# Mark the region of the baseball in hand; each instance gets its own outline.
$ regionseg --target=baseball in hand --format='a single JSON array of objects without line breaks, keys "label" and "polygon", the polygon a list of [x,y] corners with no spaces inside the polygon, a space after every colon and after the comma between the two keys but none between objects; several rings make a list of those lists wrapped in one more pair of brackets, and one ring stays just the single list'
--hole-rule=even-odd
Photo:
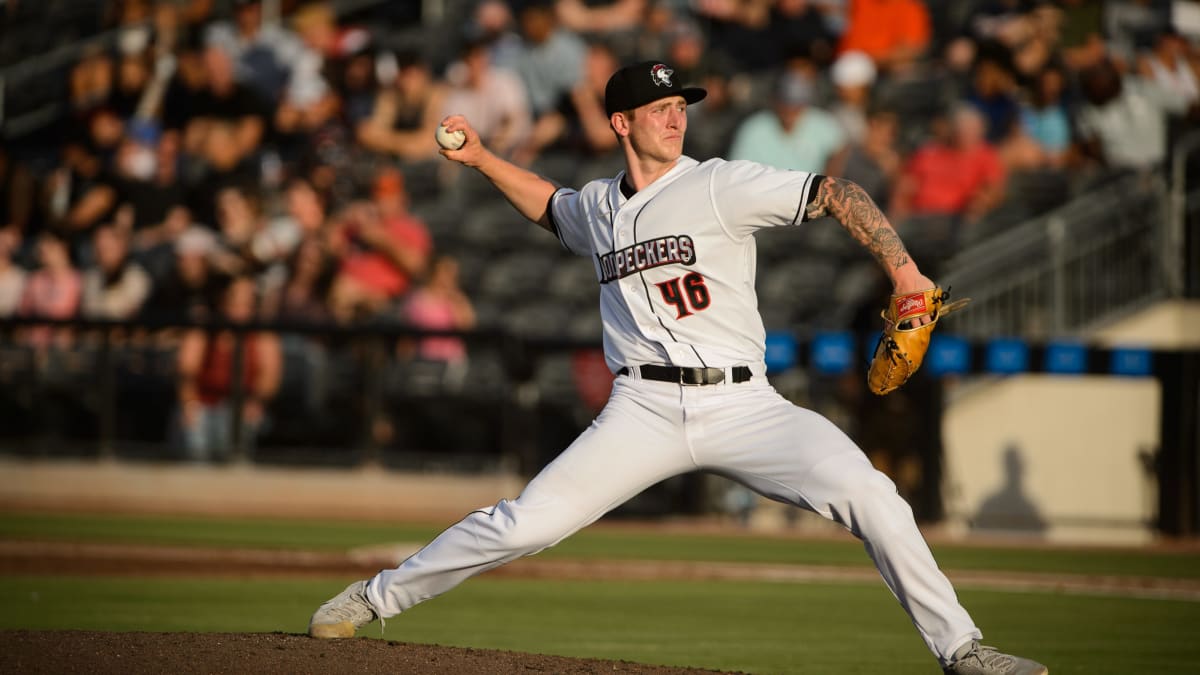
[{"label": "baseball in hand", "polygon": [[443,148],[449,150],[456,150],[462,147],[465,142],[466,138],[465,132],[460,129],[450,133],[444,125],[440,125],[435,134],[436,142]]}]

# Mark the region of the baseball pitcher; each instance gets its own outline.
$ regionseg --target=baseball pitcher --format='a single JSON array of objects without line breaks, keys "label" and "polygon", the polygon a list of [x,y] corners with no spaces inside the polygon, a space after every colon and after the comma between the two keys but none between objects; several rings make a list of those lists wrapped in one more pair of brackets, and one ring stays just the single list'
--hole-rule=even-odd
[{"label": "baseball pitcher", "polygon": [[[616,377],[608,404],[586,431],[528,484],[519,497],[472,512],[397,567],[352,585],[315,611],[308,632],[318,638],[349,637],[370,621],[394,616],[485,571],[550,547],[655,483],[684,472],[701,469],[724,475],[774,500],[806,508],[841,524],[862,541],[881,575],[944,670],[958,675],[1036,675],[1048,673],[1043,665],[980,645],[982,635],[933,559],[908,507],[889,478],[873,468],[859,448],[828,420],[779,396],[765,378],[763,325],[757,310],[755,232],[765,228],[797,228],[822,215],[832,216],[874,256],[895,284],[888,333],[933,329],[944,295],[922,274],[886,218],[858,185],[838,178],[720,159],[698,162],[682,154],[688,106],[705,98],[704,89],[682,87],[664,63],[644,62],[619,69],[606,84],[605,108],[624,154],[627,168],[612,178],[591,181],[578,190],[560,187],[489,152],[463,116],[448,116],[443,126],[466,137],[460,148],[441,150],[443,157],[477,169],[528,219],[554,234],[568,251],[591,259],[599,286],[604,352]],[[877,394],[903,380],[886,374]],[[896,350],[881,348],[876,358],[896,359]]]}]

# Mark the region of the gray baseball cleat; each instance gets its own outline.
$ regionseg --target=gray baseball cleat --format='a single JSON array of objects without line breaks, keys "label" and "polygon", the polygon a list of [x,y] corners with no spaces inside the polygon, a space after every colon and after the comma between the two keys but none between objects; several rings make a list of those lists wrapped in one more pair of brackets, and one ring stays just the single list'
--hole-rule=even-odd
[{"label": "gray baseball cleat", "polygon": [[981,645],[978,640],[973,640],[957,650],[952,663],[943,670],[946,675],[1049,675],[1046,666],[1031,660],[1002,653],[992,647]]},{"label": "gray baseball cleat", "polygon": [[343,591],[320,606],[313,615],[310,621],[308,633],[311,637],[326,639],[353,637],[357,629],[371,622],[378,616],[365,596],[367,581],[361,580],[351,584]]}]

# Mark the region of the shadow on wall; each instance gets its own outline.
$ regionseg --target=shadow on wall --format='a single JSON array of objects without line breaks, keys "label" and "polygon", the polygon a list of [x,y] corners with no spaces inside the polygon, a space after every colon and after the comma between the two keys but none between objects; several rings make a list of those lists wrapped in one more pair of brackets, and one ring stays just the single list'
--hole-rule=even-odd
[{"label": "shadow on wall", "polygon": [[1004,483],[997,491],[985,498],[971,523],[972,530],[981,531],[999,531],[1029,533],[1044,533],[1048,526],[1037,507],[1025,493],[1023,483],[1025,467],[1022,451],[1014,444],[1010,444],[1003,453]]}]

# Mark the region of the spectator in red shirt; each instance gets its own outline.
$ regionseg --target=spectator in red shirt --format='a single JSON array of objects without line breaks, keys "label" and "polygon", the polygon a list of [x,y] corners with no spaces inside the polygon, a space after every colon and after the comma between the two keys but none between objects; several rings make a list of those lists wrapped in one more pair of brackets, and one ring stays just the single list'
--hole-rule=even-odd
[{"label": "spectator in red shirt", "polygon": [[986,141],[986,121],[982,113],[968,104],[961,104],[949,119],[935,121],[935,138],[915,151],[902,170],[891,200],[891,216],[914,255],[942,259],[952,254],[958,244],[965,225],[974,224],[999,204],[1004,197],[1005,171],[998,151]]},{"label": "spectator in red shirt", "polygon": [[395,170],[383,172],[376,181],[373,201],[350,205],[332,238],[332,247],[342,256],[343,262],[331,294],[331,309],[335,318],[343,323],[376,315],[390,302],[405,294],[410,288],[413,279],[425,275],[432,246],[432,240],[423,222],[408,212],[408,199],[402,174]]},{"label": "spectator in red shirt", "polygon": [[916,0],[851,0],[847,16],[847,25],[839,46],[839,53],[853,50],[864,52],[871,57],[880,68],[886,71],[911,63],[928,49],[931,37],[930,18],[924,4]]},{"label": "spectator in red shirt", "polygon": [[976,220],[994,208],[1003,199],[1005,175],[998,151],[985,141],[986,122],[979,110],[964,104],[954,111],[949,128],[915,151],[903,169],[892,200],[893,219],[900,220],[912,215],[950,216],[970,222]]}]

